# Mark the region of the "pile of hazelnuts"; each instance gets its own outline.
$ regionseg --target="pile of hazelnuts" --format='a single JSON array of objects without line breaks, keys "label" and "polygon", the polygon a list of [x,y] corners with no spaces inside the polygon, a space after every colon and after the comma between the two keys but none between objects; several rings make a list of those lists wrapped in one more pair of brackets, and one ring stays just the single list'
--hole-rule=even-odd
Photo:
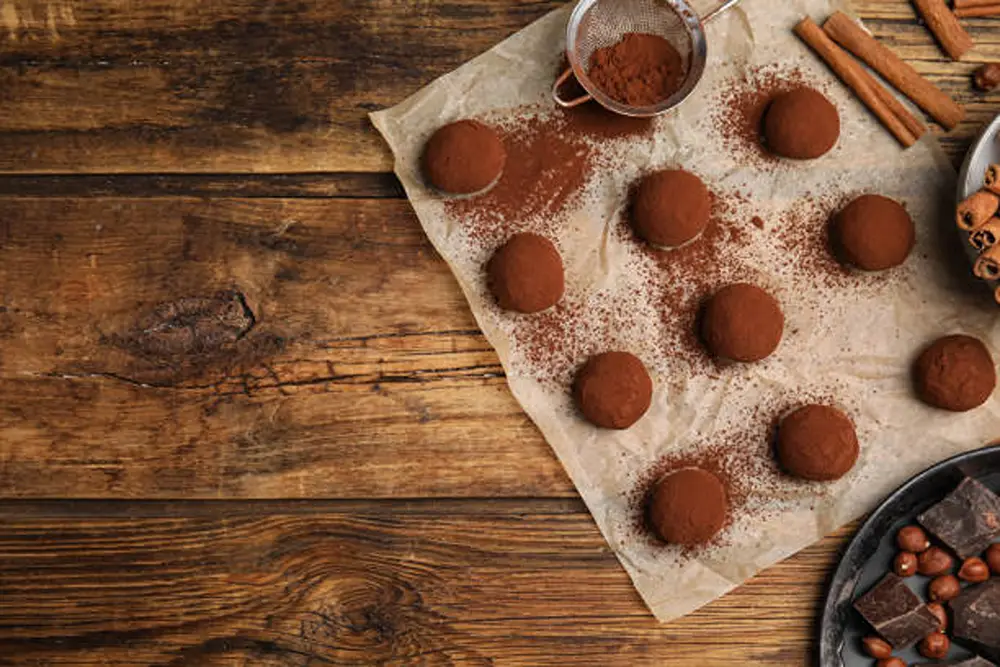
[{"label": "pile of hazelnuts", "polygon": [[[1000,543],[990,545],[983,558],[971,556],[962,561],[955,574],[956,558],[943,547],[932,544],[924,529],[916,525],[909,525],[897,532],[896,543],[900,550],[893,560],[893,571],[898,577],[905,578],[920,574],[931,578],[927,591],[928,602],[927,609],[940,621],[937,631],[927,635],[916,647],[921,656],[936,660],[946,657],[951,647],[949,635],[949,617],[944,604],[958,597],[962,591],[962,581],[972,584],[984,583],[993,575],[1000,576]],[[907,667],[904,660],[892,655],[892,646],[880,637],[868,636],[863,639],[863,646],[867,654],[877,659],[876,667]]]}]

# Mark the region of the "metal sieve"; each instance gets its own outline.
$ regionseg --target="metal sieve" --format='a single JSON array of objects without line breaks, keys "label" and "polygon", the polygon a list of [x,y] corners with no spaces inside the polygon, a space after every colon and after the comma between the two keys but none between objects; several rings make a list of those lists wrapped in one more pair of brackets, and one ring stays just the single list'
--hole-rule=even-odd
[{"label": "metal sieve", "polygon": [[[737,4],[740,0],[728,0],[701,19],[685,0],[580,0],[570,17],[567,29],[567,55],[569,66],[556,81],[552,90],[553,99],[562,107],[571,108],[593,99],[606,108],[619,114],[636,117],[651,117],[667,112],[688,97],[697,85],[704,71],[707,58],[707,47],[704,27],[706,23]],[[642,33],[660,36],[672,43],[683,57],[684,77],[680,89],[666,99],[652,106],[635,107],[614,100],[597,87],[588,77],[587,72],[592,54],[599,49],[617,44],[628,33]],[[586,94],[567,100],[560,96],[560,88],[574,75]]]}]

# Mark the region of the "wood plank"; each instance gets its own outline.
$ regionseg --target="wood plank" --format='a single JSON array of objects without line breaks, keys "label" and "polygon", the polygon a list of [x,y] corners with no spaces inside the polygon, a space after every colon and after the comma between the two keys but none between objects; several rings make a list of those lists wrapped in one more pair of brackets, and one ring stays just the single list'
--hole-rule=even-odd
[{"label": "wood plank", "polygon": [[256,497],[571,496],[575,492],[547,445],[508,392],[499,361],[480,333],[448,268],[434,252],[404,200],[9,198],[0,200],[0,486],[6,497]]},{"label": "wood plank", "polygon": [[193,503],[37,506],[7,502],[0,507],[0,660],[9,665],[104,664],[186,665],[445,664],[665,664],[693,667],[808,665],[822,581],[850,531],[845,530],[758,576],[736,591],[684,619],[660,627],[648,613],[579,501],[532,501],[485,501],[269,504]]},{"label": "wood plank", "polygon": [[[369,111],[391,106],[562,3],[555,0],[513,0],[506,2],[403,3],[380,1],[227,0],[207,3],[196,0],[156,0],[127,4],[119,0],[3,0],[0,16],[0,172],[40,173],[388,171],[392,159],[366,118]],[[1000,33],[988,19],[968,22],[979,46],[968,63],[947,63],[908,3],[897,0],[855,0],[854,7],[879,37],[969,106],[970,118],[946,138],[946,148],[956,161],[985,119],[997,112],[996,98],[979,96],[971,91],[969,74],[976,61],[1000,60]]]},{"label": "wood plank", "polygon": [[393,174],[382,172],[335,172],[331,173],[257,174],[82,174],[0,175],[0,197],[76,197],[80,198],[119,197],[274,198],[279,199],[306,198],[362,198],[367,199],[390,198],[406,198],[402,186]]}]

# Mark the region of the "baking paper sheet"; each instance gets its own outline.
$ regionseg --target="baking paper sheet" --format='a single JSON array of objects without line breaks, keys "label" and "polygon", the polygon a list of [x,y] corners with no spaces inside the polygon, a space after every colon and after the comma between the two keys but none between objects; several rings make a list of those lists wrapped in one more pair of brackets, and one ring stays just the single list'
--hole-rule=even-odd
[{"label": "baking paper sheet", "polygon": [[[652,372],[656,389],[651,409],[633,428],[621,432],[595,429],[575,413],[564,377],[549,377],[530,357],[522,316],[499,311],[488,293],[482,267],[497,244],[484,244],[420,177],[419,156],[426,138],[440,125],[463,118],[499,119],[528,104],[550,109],[549,88],[561,60],[569,8],[558,9],[400,104],[371,116],[394,153],[396,171],[429,238],[452,269],[479,324],[503,363],[511,390],[551,445],[640,594],[661,622],[687,614],[865,512],[906,478],[949,455],[979,447],[998,435],[998,397],[975,411],[956,415],[924,406],[914,398],[908,369],[919,350],[938,335],[961,331],[984,339],[996,355],[996,312],[988,297],[970,286],[950,218],[954,200],[954,172],[931,136],[905,152],[790,31],[804,14],[821,21],[842,4],[828,0],[746,1],[708,26],[709,64],[697,92],[676,111],[658,119],[652,137],[611,142],[599,168],[563,216],[546,228],[562,253],[567,271],[567,300],[594,308],[593,335],[583,331],[567,354],[581,362],[599,343],[636,352]],[[616,233],[628,185],[648,169],[675,164],[699,173],[713,191],[743,193],[730,204],[730,220],[762,217],[765,230],[748,229],[744,242],[731,250],[732,261],[713,268],[721,281],[745,279],[765,285],[781,300],[786,316],[786,334],[777,352],[764,363],[709,367],[664,351],[665,332],[656,297],[642,293],[650,272],[660,270],[631,240]],[[711,111],[733,77],[759,66],[799,69],[839,107],[843,127],[839,146],[818,161],[765,168],[728,148]],[[918,245],[904,267],[882,277],[858,275],[841,281],[809,280],[799,257],[778,236],[794,208],[806,201],[827,202],[838,194],[876,192],[904,202],[917,224]],[[664,456],[720,456],[719,448],[744,461],[733,468],[748,490],[719,542],[691,553],[658,544],[636,528],[636,492]],[[855,421],[863,449],[854,471],[832,484],[802,483],[780,475],[769,457],[769,447],[758,423],[779,406],[820,396],[846,409]],[[521,229],[533,227],[531,219],[518,221]]]}]

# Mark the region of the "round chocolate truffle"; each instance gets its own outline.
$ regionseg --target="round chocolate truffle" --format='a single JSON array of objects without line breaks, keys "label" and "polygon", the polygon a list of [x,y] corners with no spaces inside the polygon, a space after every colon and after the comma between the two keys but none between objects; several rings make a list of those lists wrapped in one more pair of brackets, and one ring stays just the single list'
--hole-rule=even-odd
[{"label": "round chocolate truffle", "polygon": [[708,189],[698,176],[682,170],[663,170],[648,175],[642,179],[635,193],[631,214],[632,224],[637,235],[653,245],[664,247],[678,247],[699,236],[708,224],[711,208],[711,199]]},{"label": "round chocolate truffle", "polygon": [[773,100],[764,114],[764,136],[768,150],[782,157],[801,160],[818,158],[828,152],[837,143],[840,132],[840,119],[837,109],[825,96],[810,88],[801,88],[777,95]]},{"label": "round chocolate truffle", "polygon": [[785,416],[779,426],[777,440],[777,455],[782,468],[794,476],[813,481],[830,481],[838,479],[852,469],[859,455],[859,445],[853,423],[847,415],[835,408],[823,405],[806,405]]},{"label": "round chocolate truffle", "polygon": [[522,313],[536,313],[555,305],[562,296],[564,289],[564,272],[561,256],[550,240],[532,233],[519,233],[512,237],[496,251],[486,267],[489,287],[501,308]]},{"label": "round chocolate truffle", "polygon": [[894,200],[878,195],[863,195],[853,200],[836,215],[833,222],[833,240],[843,260],[863,270],[874,271],[884,270],[902,264],[913,248],[915,241],[915,226],[905,208]]},{"label": "round chocolate truffle", "polygon": [[917,394],[926,403],[932,406],[956,412],[964,412],[980,406],[988,400],[996,386],[996,372],[992,357],[986,346],[979,339],[965,335],[948,335],[935,341],[921,353],[914,365],[914,381]]},{"label": "round chocolate truffle", "polygon": [[477,121],[463,120],[439,128],[426,143],[422,157],[422,166],[425,177],[437,189],[450,194],[472,194],[485,190],[499,179],[506,161],[506,150],[501,139],[493,129]]},{"label": "round chocolate truffle", "polygon": [[761,288],[747,283],[735,283],[722,288],[711,297],[704,310],[702,320],[702,337],[709,351],[718,358],[747,362],[762,360],[771,354],[779,344],[783,333],[784,317],[777,300]]},{"label": "round chocolate truffle", "polygon": [[725,487],[718,477],[708,471],[698,468],[685,468],[668,474],[657,482],[649,500],[648,513],[649,522],[660,538],[669,543],[687,546],[693,546],[707,542],[717,535],[725,523],[728,510],[728,499]]},{"label": "round chocolate truffle", "polygon": [[625,352],[606,352],[590,358],[577,373],[573,388],[575,402],[583,416],[594,425],[610,429],[627,429],[642,417],[650,406],[653,387],[651,379],[642,362],[632,354]]}]

